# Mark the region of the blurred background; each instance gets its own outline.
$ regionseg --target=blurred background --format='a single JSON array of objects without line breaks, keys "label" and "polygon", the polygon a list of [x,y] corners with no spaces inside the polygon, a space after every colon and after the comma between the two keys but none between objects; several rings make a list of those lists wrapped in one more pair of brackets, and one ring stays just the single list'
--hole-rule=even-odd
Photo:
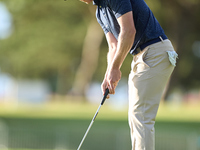
[{"label": "blurred background", "polygon": [[[95,8],[92,4],[88,5],[76,0],[0,0],[0,149],[5,150],[9,150],[24,149],[28,150],[37,149],[58,149],[72,150],[77,148],[101,100],[102,96],[100,86],[103,79],[106,68],[107,43],[101,28],[97,22],[95,16]],[[200,44],[200,0],[145,0],[164,29],[166,34],[173,44],[175,49],[179,55],[176,67],[162,97],[161,105],[159,109],[156,125],[156,150],[200,150]],[[94,125],[84,143],[82,149],[92,150],[93,149],[123,150],[131,148],[127,115],[128,100],[127,91],[127,78],[130,71],[130,64],[132,60],[132,56],[128,55],[122,67],[122,78],[116,90],[116,94],[106,101]]]}]

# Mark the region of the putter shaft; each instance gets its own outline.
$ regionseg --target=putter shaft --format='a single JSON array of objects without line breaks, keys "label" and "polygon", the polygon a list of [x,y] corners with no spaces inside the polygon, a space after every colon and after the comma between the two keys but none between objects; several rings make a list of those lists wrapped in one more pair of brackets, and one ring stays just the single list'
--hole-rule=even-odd
[{"label": "putter shaft", "polygon": [[80,150],[81,147],[90,129],[93,124],[95,119],[97,116],[100,109],[102,105],[100,105],[95,114],[86,132],[84,135],[84,136],[80,144],[79,145],[78,149],[76,150]]},{"label": "putter shaft", "polygon": [[80,149],[88,133],[96,118],[101,107],[104,103],[108,94],[109,94],[109,89],[106,89],[106,91],[101,103],[96,112],[88,128],[85,133],[83,138],[80,144],[79,145],[78,149],[76,150],[80,150]]}]

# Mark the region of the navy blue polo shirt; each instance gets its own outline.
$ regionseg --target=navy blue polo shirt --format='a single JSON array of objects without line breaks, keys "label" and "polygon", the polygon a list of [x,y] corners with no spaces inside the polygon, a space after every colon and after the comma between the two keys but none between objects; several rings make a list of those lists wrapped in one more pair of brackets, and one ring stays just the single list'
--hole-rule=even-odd
[{"label": "navy blue polo shirt", "polygon": [[105,34],[109,32],[110,32],[114,35],[117,40],[119,35],[120,29],[120,27],[117,21],[117,17],[118,18],[124,14],[131,11],[133,12],[133,17],[136,30],[136,33],[134,42],[132,47],[130,51],[131,54],[134,54],[134,50],[138,48],[141,45],[153,39],[157,38],[162,35],[166,35],[165,34],[162,28],[155,17],[154,16],[152,12],[144,1],[145,0],[94,0],[92,4],[97,5],[96,16],[98,22],[101,26]]}]

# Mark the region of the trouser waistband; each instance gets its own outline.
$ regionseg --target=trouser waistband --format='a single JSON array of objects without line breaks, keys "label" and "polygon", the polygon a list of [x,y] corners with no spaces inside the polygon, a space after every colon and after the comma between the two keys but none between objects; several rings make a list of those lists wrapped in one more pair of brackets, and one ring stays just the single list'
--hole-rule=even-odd
[{"label": "trouser waistband", "polygon": [[133,55],[135,55],[139,53],[141,51],[148,46],[156,43],[164,40],[168,39],[166,35],[162,35],[158,37],[149,41],[148,41],[145,43],[139,46],[140,47],[136,49],[133,53]]}]

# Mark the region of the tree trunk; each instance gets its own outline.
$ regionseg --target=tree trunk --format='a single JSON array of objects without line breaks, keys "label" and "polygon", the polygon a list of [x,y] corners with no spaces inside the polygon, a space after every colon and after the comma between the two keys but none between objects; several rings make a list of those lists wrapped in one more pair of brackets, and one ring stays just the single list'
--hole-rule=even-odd
[{"label": "tree trunk", "polygon": [[92,78],[95,71],[98,63],[98,59],[99,55],[100,47],[103,37],[103,33],[99,25],[96,20],[97,19],[93,19],[90,23],[89,27],[88,28],[87,33],[85,38],[83,47],[82,54],[81,62],[76,73],[74,82],[70,94],[75,95],[84,96],[85,91]]}]

